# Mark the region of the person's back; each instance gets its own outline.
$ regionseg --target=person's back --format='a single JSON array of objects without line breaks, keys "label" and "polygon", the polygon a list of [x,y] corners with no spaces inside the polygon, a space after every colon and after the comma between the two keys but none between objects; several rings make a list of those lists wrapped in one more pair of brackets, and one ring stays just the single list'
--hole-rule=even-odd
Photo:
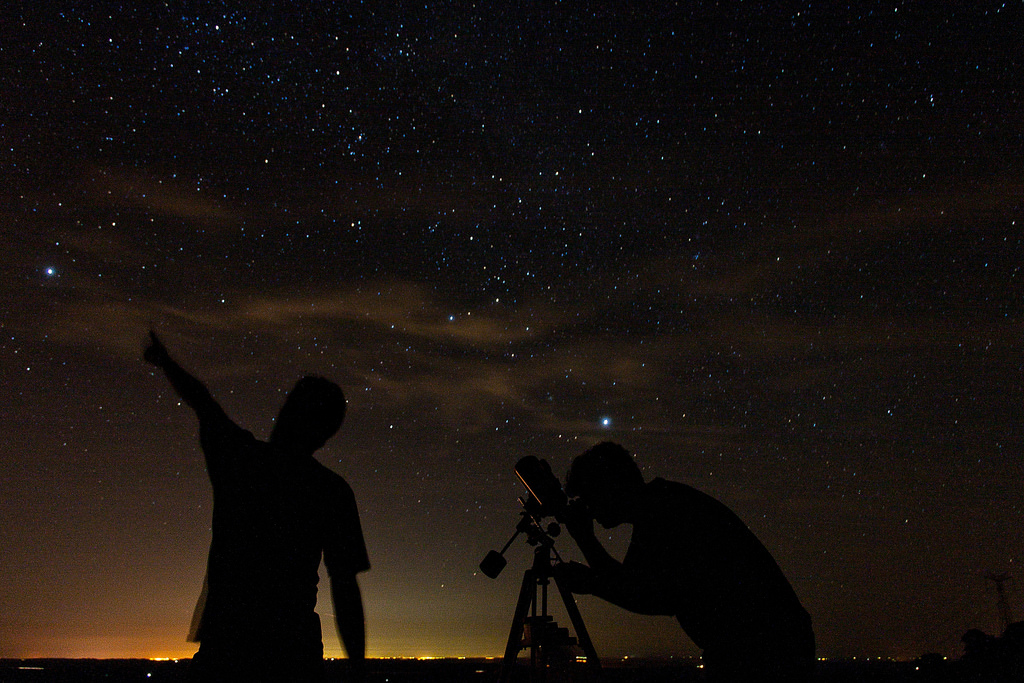
[{"label": "person's back", "polygon": [[[566,477],[566,493],[571,499],[562,519],[590,566],[563,562],[555,576],[574,593],[591,593],[636,613],[674,615],[691,639],[703,650],[704,672],[709,681],[760,682],[807,681],[813,669],[815,645],[810,618],[769,552],[735,514],[719,501],[684,484],[657,479],[647,483],[629,452],[616,443],[603,442],[574,459]],[[609,529],[627,522],[633,526],[629,548],[621,562],[609,554],[594,534],[594,521]]]},{"label": "person's back", "polygon": [[738,665],[737,657],[761,669],[780,659],[796,658],[811,663],[814,652],[814,638],[809,617],[773,557],[730,509],[706,494],[680,483],[657,479],[646,484],[633,520],[633,536],[622,567],[660,593],[692,640],[704,650],[704,658],[712,669]]}]

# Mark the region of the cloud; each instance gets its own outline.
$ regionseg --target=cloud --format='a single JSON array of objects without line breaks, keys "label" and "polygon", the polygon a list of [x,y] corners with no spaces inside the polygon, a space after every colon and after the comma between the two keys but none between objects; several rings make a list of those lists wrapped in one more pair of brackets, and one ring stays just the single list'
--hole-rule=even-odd
[{"label": "cloud", "polygon": [[322,330],[336,324],[353,323],[373,326],[390,334],[441,344],[446,343],[475,348],[522,342],[541,337],[558,323],[552,310],[538,313],[536,309],[520,310],[510,308],[466,311],[454,303],[439,301],[426,286],[415,282],[393,280],[343,289],[332,293],[312,295],[257,297],[244,303],[238,313],[241,318],[271,328],[285,328],[298,324],[314,326]]},{"label": "cloud", "polygon": [[242,217],[224,201],[215,199],[202,191],[199,183],[186,183],[176,179],[164,179],[126,170],[101,167],[94,167],[85,172],[83,180],[84,186],[92,191],[91,199],[95,204],[106,207],[127,207],[140,209],[159,216],[181,219],[193,225],[199,224],[216,232],[236,227]]}]

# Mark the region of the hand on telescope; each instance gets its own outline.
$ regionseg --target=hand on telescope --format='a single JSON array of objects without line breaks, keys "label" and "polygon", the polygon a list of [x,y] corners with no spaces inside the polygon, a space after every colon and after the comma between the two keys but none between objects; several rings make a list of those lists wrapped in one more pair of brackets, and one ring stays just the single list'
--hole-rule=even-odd
[{"label": "hand on telescope", "polygon": [[586,565],[576,562],[563,562],[553,566],[553,572],[556,580],[572,593],[581,594],[589,594],[593,592],[594,578],[594,571]]}]

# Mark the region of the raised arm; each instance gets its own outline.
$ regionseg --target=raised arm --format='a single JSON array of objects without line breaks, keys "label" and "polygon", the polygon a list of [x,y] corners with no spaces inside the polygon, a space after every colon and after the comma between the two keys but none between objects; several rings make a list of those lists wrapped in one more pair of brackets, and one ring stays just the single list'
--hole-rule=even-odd
[{"label": "raised arm", "polygon": [[171,357],[166,348],[154,332],[150,331],[150,343],[144,353],[144,359],[149,363],[162,370],[176,392],[195,412],[201,421],[223,417],[225,413],[202,382],[186,371]]}]

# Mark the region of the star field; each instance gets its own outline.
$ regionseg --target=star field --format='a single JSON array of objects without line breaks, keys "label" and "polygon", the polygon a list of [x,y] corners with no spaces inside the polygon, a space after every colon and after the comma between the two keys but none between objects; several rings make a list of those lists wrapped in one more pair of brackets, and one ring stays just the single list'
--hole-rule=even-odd
[{"label": "star field", "polygon": [[[190,656],[185,638],[208,548],[210,495],[192,415],[140,359],[146,331],[155,327],[176,359],[203,379],[236,422],[264,438],[287,389],[302,373],[324,374],[341,383],[349,399],[347,423],[321,455],[356,491],[373,569],[362,577],[370,656],[501,654],[528,551],[513,545],[506,573],[492,582],[476,564],[514,531],[521,491],[511,468],[522,454],[547,458],[559,475],[584,448],[609,438],[633,451],[647,476],[681,480],[722,499],[764,540],[812,615],[822,656],[959,655],[966,629],[998,630],[989,571],[1016,573],[1024,542],[1021,454],[1022,176],[1021,3],[737,2],[624,3],[92,3],[86,8],[17,3],[0,20],[0,269],[3,289],[0,346],[4,479],[0,493],[0,656]],[[584,597],[580,606],[601,655],[691,654],[697,651],[672,621],[633,616]],[[322,597],[328,656],[340,652]],[[563,557],[580,559],[569,537],[557,541]],[[620,553],[629,534],[619,529],[609,542]]]}]

